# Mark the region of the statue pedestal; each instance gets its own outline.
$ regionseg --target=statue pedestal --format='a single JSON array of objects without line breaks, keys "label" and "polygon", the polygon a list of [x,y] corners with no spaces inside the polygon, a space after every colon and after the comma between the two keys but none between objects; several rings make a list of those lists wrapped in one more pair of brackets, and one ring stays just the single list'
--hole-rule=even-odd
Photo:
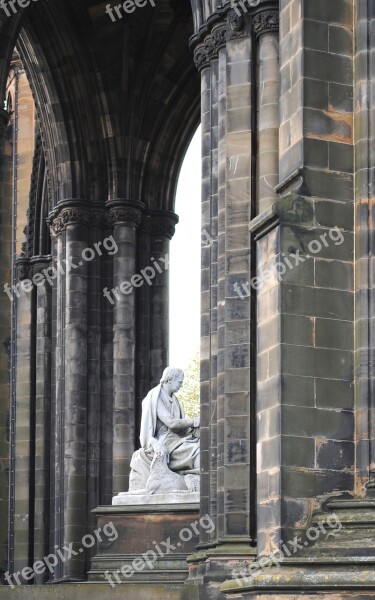
[{"label": "statue pedestal", "polygon": [[148,494],[137,494],[126,492],[122,492],[112,498],[112,505],[133,506],[151,506],[178,505],[182,504],[187,505],[193,505],[194,504],[199,505],[200,500],[200,496],[199,492],[172,492],[164,494],[156,494],[152,495]]},{"label": "statue pedestal", "polygon": [[[112,523],[118,534],[117,539],[111,542],[102,533],[102,541],[97,544],[97,552],[91,562],[91,568],[88,574],[89,581],[107,581],[111,587],[121,584],[135,585],[147,584],[147,595],[141,599],[162,600],[169,597],[167,593],[171,585],[181,587],[181,592],[188,575],[187,556],[194,552],[199,540],[199,503],[191,501],[197,494],[169,494],[166,502],[164,495],[146,496],[137,496],[126,494],[115,497],[120,504],[95,508],[93,512],[96,516],[98,530],[103,530],[106,524]],[[189,502],[183,501],[189,495]],[[176,495],[180,501],[175,501]]]}]

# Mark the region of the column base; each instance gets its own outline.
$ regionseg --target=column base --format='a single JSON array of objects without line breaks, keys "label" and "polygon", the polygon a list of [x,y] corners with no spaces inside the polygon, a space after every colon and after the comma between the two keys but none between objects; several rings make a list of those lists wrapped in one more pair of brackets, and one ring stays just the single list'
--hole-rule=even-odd
[{"label": "column base", "polygon": [[[330,600],[335,600],[346,596],[345,592],[356,590],[356,596],[366,596],[369,590],[375,591],[375,502],[362,500],[338,500],[325,503],[325,511],[316,515],[311,525],[317,532],[321,531],[320,526],[330,518],[337,518],[337,527],[331,529],[326,526],[327,535],[320,535],[315,543],[301,539],[300,543],[303,547],[296,556],[280,558],[269,563],[268,568],[260,568],[247,576],[225,581],[220,588],[225,598],[237,598],[242,600],[258,597],[258,593],[263,598],[282,594],[286,599],[288,592],[293,593],[293,600],[297,600],[296,592],[300,592],[304,599],[309,592],[316,598],[325,598],[328,593]],[[332,596],[332,591],[336,591],[337,595]],[[368,598],[374,598],[372,593]],[[276,567],[275,562],[279,563]]]},{"label": "column base", "polygon": [[192,590],[196,590],[196,597],[200,600],[224,600],[225,598],[220,589],[220,585],[229,577],[234,569],[239,569],[248,568],[256,558],[256,548],[250,546],[249,542],[240,541],[234,542],[220,543],[216,547],[202,549],[187,558],[189,566],[189,576],[185,584],[189,587],[190,595],[185,598],[195,598]]}]

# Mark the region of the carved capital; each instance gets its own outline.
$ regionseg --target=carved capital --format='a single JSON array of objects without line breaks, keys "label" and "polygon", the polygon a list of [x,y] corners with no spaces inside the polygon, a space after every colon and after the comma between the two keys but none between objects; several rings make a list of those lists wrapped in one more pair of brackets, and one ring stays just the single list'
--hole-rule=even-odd
[{"label": "carved capital", "polygon": [[216,57],[217,57],[219,49],[225,45],[226,41],[227,25],[219,25],[214,31],[207,36],[202,44],[195,48],[194,53],[194,61],[198,71],[209,65],[211,60]]},{"label": "carved capital", "polygon": [[34,257],[30,262],[30,271],[33,277],[36,274],[41,273],[52,265],[52,256],[50,255],[48,256],[42,256]]},{"label": "carved capital", "polygon": [[141,222],[144,207],[143,203],[127,199],[116,199],[108,202],[106,207],[109,212],[108,215],[109,226],[114,226],[119,224],[123,224],[134,229],[138,228]]},{"label": "carved capital", "polygon": [[138,227],[141,222],[142,218],[142,213],[139,209],[132,207],[125,207],[121,208],[119,207],[117,208],[111,208],[109,215],[109,221],[112,226],[123,224],[134,229]]},{"label": "carved capital", "polygon": [[102,228],[106,228],[108,225],[108,221],[107,214],[104,208],[103,209],[98,207],[99,208],[93,208],[90,213],[89,226],[94,227]]},{"label": "carved capital", "polygon": [[225,46],[227,42],[233,39],[241,38],[248,35],[247,18],[237,10],[231,9],[226,15],[224,21],[212,26],[210,33],[205,36],[202,42],[197,45],[194,50],[194,61],[198,71],[208,66],[211,60],[217,57],[220,49]]},{"label": "carved capital", "polygon": [[21,281],[32,278],[32,269],[30,264],[29,259],[22,258],[16,260],[16,275],[17,281]]},{"label": "carved capital", "polygon": [[253,17],[252,24],[254,32],[258,38],[261,34],[269,33],[277,33],[279,30],[279,11],[276,9],[271,9],[267,10],[264,10],[258,13]]},{"label": "carved capital", "polygon": [[175,213],[167,211],[159,211],[151,214],[151,234],[154,236],[158,236],[165,237],[171,240],[175,232],[175,227],[179,220],[178,216]]},{"label": "carved capital", "polygon": [[65,231],[67,227],[74,225],[88,226],[90,223],[90,215],[86,207],[83,208],[75,207],[73,208],[63,208],[61,212],[50,222],[51,232],[53,235],[57,236],[61,234]]},{"label": "carved capital", "polygon": [[52,234],[56,236],[60,235],[68,226],[77,224],[79,225],[91,227],[100,227],[104,228],[108,226],[108,219],[106,209],[98,205],[91,205],[76,199],[73,199],[62,202],[49,216],[49,222]]}]

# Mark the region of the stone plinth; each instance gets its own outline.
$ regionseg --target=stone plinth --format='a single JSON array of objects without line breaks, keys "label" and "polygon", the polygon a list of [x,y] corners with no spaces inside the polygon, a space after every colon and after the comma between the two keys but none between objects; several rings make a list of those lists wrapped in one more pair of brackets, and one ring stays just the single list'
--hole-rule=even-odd
[{"label": "stone plinth", "polygon": [[199,504],[199,492],[177,492],[165,494],[156,494],[152,495],[148,494],[131,494],[128,492],[122,492],[112,498],[112,505],[135,506],[162,505],[185,504]]},{"label": "stone plinth", "polygon": [[[118,538],[111,542],[103,536],[103,541],[98,543],[97,552],[92,561],[88,577],[89,581],[107,581],[112,586],[121,583],[131,584],[142,583],[152,586],[167,583],[171,585],[183,585],[188,576],[187,556],[194,552],[199,540],[199,504],[190,502],[147,504],[138,504],[136,496],[134,504],[100,507],[93,511],[96,516],[97,529],[103,529],[107,523],[112,523],[118,534]],[[125,498],[129,498],[129,494],[123,494]]]}]

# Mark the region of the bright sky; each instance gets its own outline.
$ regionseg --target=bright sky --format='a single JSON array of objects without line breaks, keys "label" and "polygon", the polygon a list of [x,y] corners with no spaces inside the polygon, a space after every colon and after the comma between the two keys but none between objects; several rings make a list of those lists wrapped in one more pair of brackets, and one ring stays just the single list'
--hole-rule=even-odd
[{"label": "bright sky", "polygon": [[177,192],[175,211],[180,216],[180,221],[176,228],[176,232],[171,242],[170,251],[170,364],[184,369],[199,349],[200,339],[200,287],[201,267],[200,262],[201,240],[201,128],[199,127],[192,140],[185,157],[180,174]]}]

